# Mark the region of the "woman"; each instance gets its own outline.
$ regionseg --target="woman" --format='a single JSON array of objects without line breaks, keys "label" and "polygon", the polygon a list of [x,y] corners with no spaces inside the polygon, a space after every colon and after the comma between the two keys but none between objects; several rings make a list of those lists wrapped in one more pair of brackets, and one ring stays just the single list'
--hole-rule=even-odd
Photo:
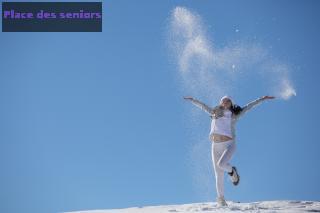
[{"label": "woman", "polygon": [[275,97],[271,96],[264,96],[253,101],[244,106],[243,108],[233,103],[233,102],[230,96],[222,97],[218,106],[212,108],[201,102],[191,97],[184,97],[184,99],[189,100],[195,105],[199,107],[203,110],[209,114],[212,119],[211,126],[211,130],[209,136],[211,142],[212,140],[212,160],[213,162],[216,180],[217,200],[217,204],[220,206],[228,206],[224,198],[224,172],[227,172],[229,175],[233,184],[238,185],[240,177],[235,166],[231,166],[229,162],[236,148],[235,137],[235,125],[239,118],[243,115],[249,110],[263,101],[263,100],[272,99]]}]

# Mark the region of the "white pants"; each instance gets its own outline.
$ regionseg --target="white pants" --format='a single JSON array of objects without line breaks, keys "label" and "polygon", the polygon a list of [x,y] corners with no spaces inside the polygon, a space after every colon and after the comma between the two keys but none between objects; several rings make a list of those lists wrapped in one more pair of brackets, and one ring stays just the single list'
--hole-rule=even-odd
[{"label": "white pants", "polygon": [[218,197],[223,196],[224,196],[224,172],[230,172],[232,171],[232,167],[229,163],[236,149],[236,144],[234,140],[228,140],[230,141],[220,142],[213,142],[212,140],[212,159],[214,167],[215,174],[216,180],[216,185],[217,195]]}]

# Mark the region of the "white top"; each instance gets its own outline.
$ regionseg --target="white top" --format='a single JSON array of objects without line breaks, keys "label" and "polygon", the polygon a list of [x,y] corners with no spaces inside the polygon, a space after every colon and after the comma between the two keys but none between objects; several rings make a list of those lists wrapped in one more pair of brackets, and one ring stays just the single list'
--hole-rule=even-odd
[{"label": "white top", "polygon": [[[230,110],[223,110],[224,117],[217,116],[220,117],[216,119],[213,115],[214,115],[215,108],[212,108],[203,103],[196,99],[191,99],[192,103],[203,110],[209,114],[212,119],[211,125],[211,129],[209,137],[210,141],[213,133],[230,136],[234,139],[235,139],[236,136],[235,131],[235,125],[239,118],[241,117],[247,112],[255,106],[261,103],[265,99],[262,97],[250,102],[243,107],[241,112],[240,113],[236,115],[235,113],[233,116]],[[220,108],[215,109],[219,111],[220,111]]]},{"label": "white top", "polygon": [[212,119],[211,126],[211,130],[210,135],[214,133],[214,134],[225,135],[230,137],[234,137],[232,136],[231,123],[232,117],[232,113],[229,109],[223,111],[224,115],[223,116],[216,119]]}]

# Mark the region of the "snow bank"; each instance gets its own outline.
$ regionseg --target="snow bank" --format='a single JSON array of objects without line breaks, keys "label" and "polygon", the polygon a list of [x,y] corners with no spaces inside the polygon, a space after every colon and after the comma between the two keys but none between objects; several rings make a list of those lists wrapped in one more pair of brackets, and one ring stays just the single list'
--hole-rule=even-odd
[{"label": "snow bank", "polygon": [[77,211],[68,213],[161,213],[170,212],[189,213],[193,212],[202,213],[210,213],[245,212],[259,212],[263,213],[272,212],[288,213],[311,212],[320,212],[320,201],[301,201],[280,200],[276,201],[267,201],[247,203],[240,203],[229,201],[227,201],[229,207],[216,207],[216,202],[198,203],[175,205],[150,206],[142,207],[136,207],[120,209],[98,210]]}]

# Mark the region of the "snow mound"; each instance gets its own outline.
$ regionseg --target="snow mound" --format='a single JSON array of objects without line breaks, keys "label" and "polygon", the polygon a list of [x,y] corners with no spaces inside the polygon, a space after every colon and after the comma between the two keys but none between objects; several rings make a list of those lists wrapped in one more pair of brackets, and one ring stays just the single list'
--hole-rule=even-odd
[{"label": "snow mound", "polygon": [[278,200],[276,201],[266,201],[246,203],[235,202],[231,201],[227,201],[229,207],[217,207],[215,202],[198,203],[175,205],[163,205],[155,206],[137,207],[118,209],[96,210],[76,211],[68,213],[166,213],[164,212],[173,213],[188,213],[192,212],[203,213],[222,213],[233,212],[231,213],[240,212],[249,212],[270,213],[279,212],[284,213],[315,212],[320,212],[320,201],[304,201],[282,200]]}]

